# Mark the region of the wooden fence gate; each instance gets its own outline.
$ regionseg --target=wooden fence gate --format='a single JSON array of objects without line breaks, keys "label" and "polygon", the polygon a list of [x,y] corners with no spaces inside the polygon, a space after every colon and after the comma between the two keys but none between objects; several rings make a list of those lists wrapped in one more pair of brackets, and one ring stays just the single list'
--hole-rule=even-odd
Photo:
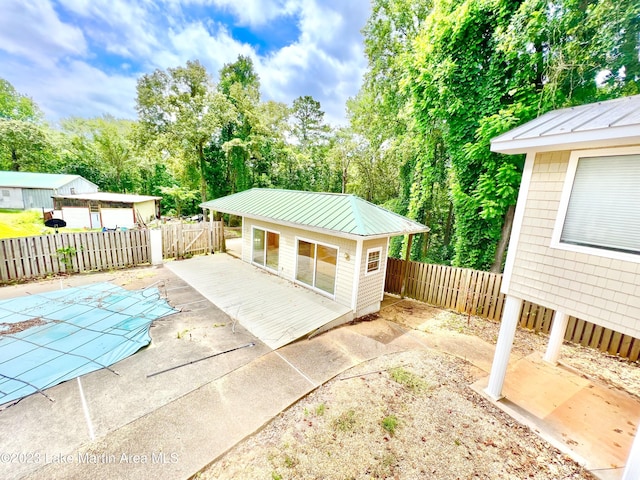
[{"label": "wooden fence gate", "polygon": [[202,222],[194,224],[187,224],[179,223],[162,225],[163,258],[182,258],[194,255],[211,253],[223,250],[224,234],[224,223],[221,221],[213,222]]},{"label": "wooden fence gate", "polygon": [[[417,262],[409,262],[405,268],[405,261],[388,257],[385,284],[385,293],[400,294],[406,267],[408,270],[404,296],[437,306],[494,320],[500,322],[506,296],[500,292],[502,275],[483,271]],[[574,317],[570,317],[565,336],[565,340],[635,361],[640,357],[640,339],[614,331]],[[548,334],[551,328],[554,310],[524,300],[520,316],[519,325],[524,328]]]}]

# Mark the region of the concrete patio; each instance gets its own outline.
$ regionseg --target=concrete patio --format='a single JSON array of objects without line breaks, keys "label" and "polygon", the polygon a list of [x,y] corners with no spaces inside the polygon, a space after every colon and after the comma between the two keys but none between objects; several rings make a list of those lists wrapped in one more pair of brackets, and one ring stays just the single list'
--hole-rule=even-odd
[{"label": "concrete patio", "polygon": [[[601,480],[617,480],[621,478],[640,417],[640,402],[630,394],[588,379],[580,373],[562,365],[554,366],[543,361],[540,353],[535,353],[524,358],[514,358],[508,370],[503,391],[505,397],[493,403],[518,421],[527,425],[550,443],[566,453]],[[484,396],[488,381],[486,376],[471,387]]]}]

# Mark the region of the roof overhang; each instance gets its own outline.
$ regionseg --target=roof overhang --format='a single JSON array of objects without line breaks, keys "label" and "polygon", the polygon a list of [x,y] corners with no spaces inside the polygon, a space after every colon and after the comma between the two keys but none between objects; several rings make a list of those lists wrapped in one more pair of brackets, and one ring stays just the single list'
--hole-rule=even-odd
[{"label": "roof overhang", "polygon": [[508,131],[492,139],[490,149],[494,152],[513,154],[534,152],[562,151],[635,145],[640,144],[640,94],[610,100],[553,110]]},{"label": "roof overhang", "polygon": [[425,233],[431,231],[427,226],[422,229],[389,232],[373,235],[360,235],[343,232],[335,230],[318,227],[292,222],[256,215],[248,214],[245,212],[235,211],[227,209],[223,210],[216,210],[213,208],[201,205],[202,208],[206,208],[210,210],[265,222],[313,232],[357,241],[364,240],[368,240],[393,237],[408,234],[412,234]]},{"label": "roof overhang", "polygon": [[543,136],[532,138],[512,139],[502,140],[498,137],[491,141],[490,151],[507,154],[518,154],[527,153],[532,151],[541,152],[598,148],[604,148],[612,146],[627,146],[640,144],[640,131],[637,125],[581,132],[568,132],[563,134]]}]

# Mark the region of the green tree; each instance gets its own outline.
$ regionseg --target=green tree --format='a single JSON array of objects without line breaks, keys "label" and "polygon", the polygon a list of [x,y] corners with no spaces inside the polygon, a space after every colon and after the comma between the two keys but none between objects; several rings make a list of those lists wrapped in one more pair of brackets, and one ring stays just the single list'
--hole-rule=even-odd
[{"label": "green tree", "polygon": [[310,96],[302,96],[294,99],[291,110],[292,135],[296,140],[297,145],[295,149],[299,166],[301,188],[316,191],[330,191],[335,182],[332,181],[332,172],[327,159],[327,154],[331,139],[331,127],[324,122],[324,112],[319,101]]},{"label": "green tree", "polygon": [[137,191],[140,184],[141,163],[136,153],[133,140],[135,122],[128,120],[120,120],[108,115],[101,117],[88,119],[82,118],[69,118],[61,121],[61,128],[66,137],[66,141],[61,155],[65,160],[61,170],[67,173],[72,173],[81,175],[97,184],[102,190],[114,192],[128,192]]},{"label": "green tree", "polygon": [[47,135],[45,128],[28,121],[8,119],[2,118],[0,122],[0,170],[39,172],[49,172],[55,167],[55,153]]},{"label": "green tree", "polygon": [[0,169],[5,170],[40,172],[49,172],[55,167],[55,151],[50,140],[48,127],[42,124],[42,114],[38,107],[32,99],[25,95],[18,93],[12,85],[4,79],[0,78]]},{"label": "green tree", "polygon": [[186,211],[190,211],[190,208],[198,198],[198,190],[191,190],[185,187],[175,185],[173,186],[164,186],[160,187],[160,192],[163,196],[163,201],[166,199],[168,205],[172,205],[175,210],[175,214],[179,217]]},{"label": "green tree", "polygon": [[567,1],[551,3],[534,0],[438,0],[421,26],[411,56],[406,59],[407,73],[401,85],[411,94],[411,114],[426,145],[436,145],[442,138],[442,150],[450,160],[450,186],[455,218],[455,265],[500,270],[522,166],[522,158],[498,156],[488,150],[490,138],[553,108],[637,92],[637,75],[627,75],[637,71],[637,59],[639,5],[631,0]]},{"label": "green tree", "polygon": [[42,118],[42,114],[39,108],[31,98],[25,95],[18,93],[13,86],[7,80],[0,78],[0,119],[10,119],[22,121],[39,122]]},{"label": "green tree", "polygon": [[206,149],[221,133],[222,127],[232,121],[235,117],[234,108],[224,95],[217,91],[205,68],[197,61],[188,61],[186,66],[159,70],[141,77],[137,86],[137,108],[140,126],[139,136],[143,144],[150,143],[161,137],[176,177],[181,179],[181,186],[199,189],[202,201],[206,201],[208,183]]},{"label": "green tree", "polygon": [[[363,30],[368,67],[361,90],[347,105],[352,129],[367,140],[369,152],[359,163],[353,174],[354,191],[397,212],[430,226],[431,234],[418,236],[413,243],[411,258],[447,264],[451,256],[450,242],[453,225],[447,179],[448,154],[436,137],[425,136],[410,111],[412,98],[410,90],[402,87],[407,71],[407,65],[413,54],[413,45],[421,27],[431,10],[432,1],[402,0],[373,0],[372,13]],[[391,247],[391,255],[400,256],[403,247],[401,238],[394,238]]]}]

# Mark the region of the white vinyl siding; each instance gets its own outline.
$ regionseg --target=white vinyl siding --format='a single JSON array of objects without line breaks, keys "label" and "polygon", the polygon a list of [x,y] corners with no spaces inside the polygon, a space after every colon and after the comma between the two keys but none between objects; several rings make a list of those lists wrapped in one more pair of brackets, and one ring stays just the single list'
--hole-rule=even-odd
[{"label": "white vinyl siding", "polygon": [[243,260],[251,264],[252,240],[252,229],[256,227],[267,230],[279,231],[280,236],[279,243],[279,265],[277,274],[283,278],[295,282],[295,277],[297,256],[296,251],[298,238],[309,240],[339,248],[337,263],[336,283],[334,300],[342,305],[351,307],[354,277],[357,272],[355,265],[356,240],[346,239],[276,224],[259,220],[243,217]]},{"label": "white vinyl siding", "polygon": [[[387,255],[387,238],[379,239],[365,240],[363,247],[363,257],[359,270],[360,280],[358,286],[356,314],[357,317],[379,311],[381,301],[383,297],[383,290],[385,278]],[[379,273],[368,273],[368,259],[370,259],[369,252],[380,250],[380,269]]]},{"label": "white vinyl siding", "polygon": [[623,252],[640,253],[640,188],[640,155],[619,155],[604,157],[584,157],[578,159],[573,184],[560,239],[561,243],[566,243]]}]

